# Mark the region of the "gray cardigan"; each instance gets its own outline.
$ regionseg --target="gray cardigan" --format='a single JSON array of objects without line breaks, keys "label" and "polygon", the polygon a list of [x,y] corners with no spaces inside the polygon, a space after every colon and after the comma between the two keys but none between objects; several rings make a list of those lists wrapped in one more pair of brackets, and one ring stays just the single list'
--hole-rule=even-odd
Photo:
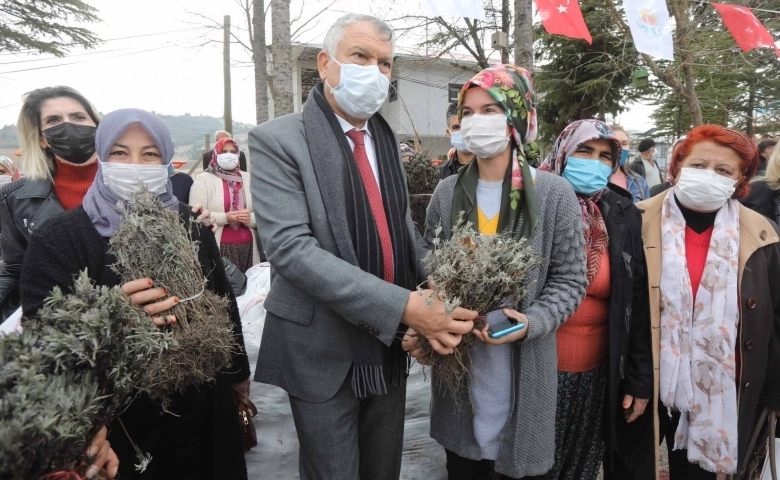
[{"label": "gray cardigan", "polygon": [[[540,219],[532,235],[531,244],[549,262],[528,274],[529,292],[517,310],[527,315],[529,324],[527,338],[513,345],[514,396],[510,417],[500,436],[501,445],[495,467],[496,472],[516,478],[544,474],[552,468],[555,454],[555,428],[557,397],[557,363],[556,330],[576,309],[585,295],[586,281],[586,262],[580,206],[569,183],[560,177],[544,172],[537,172],[535,187]],[[481,453],[473,431],[474,416],[469,406],[468,379],[464,380],[461,398],[457,400],[438,389],[434,377],[431,405],[431,436],[447,449],[462,457],[479,460]],[[431,246],[437,226],[442,225],[442,240],[450,237],[452,199],[457,175],[439,182],[427,210],[425,239]]]}]

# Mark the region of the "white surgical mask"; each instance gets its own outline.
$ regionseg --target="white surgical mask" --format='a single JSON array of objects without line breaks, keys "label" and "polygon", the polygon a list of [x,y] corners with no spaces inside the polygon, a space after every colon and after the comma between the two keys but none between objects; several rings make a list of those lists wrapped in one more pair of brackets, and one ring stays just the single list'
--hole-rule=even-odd
[{"label": "white surgical mask", "polygon": [[465,153],[470,153],[463,140],[462,131],[456,132],[451,132],[451,144],[457,151]]},{"label": "white surgical mask", "polygon": [[11,175],[0,175],[0,186],[6,185],[12,181],[12,179]]},{"label": "white surgical mask", "polygon": [[707,212],[718,210],[731,198],[735,190],[736,181],[718,174],[712,170],[685,167],[681,169],[680,176],[674,188],[675,195],[682,205],[693,210]]},{"label": "white surgical mask", "polygon": [[217,155],[217,163],[219,167],[225,170],[234,170],[239,164],[239,155],[236,153],[223,153]]},{"label": "white surgical mask", "polygon": [[331,87],[326,78],[326,84],[331,91],[338,105],[351,117],[361,120],[367,119],[376,113],[381,107],[387,97],[390,81],[380,70],[377,65],[364,66],[353,64],[343,64],[339,62],[331,54],[331,59],[341,66],[340,83],[335,87]]},{"label": "white surgical mask", "polygon": [[105,162],[100,164],[103,182],[114,194],[124,200],[130,200],[133,194],[139,191],[144,186],[153,194],[160,195],[166,192],[169,179],[168,165],[145,165]]},{"label": "white surgical mask", "polygon": [[464,116],[461,120],[461,130],[464,143],[468,150],[473,153],[479,158],[486,159],[492,158],[504,151],[509,141],[509,137],[506,132],[508,123],[506,117],[503,113],[490,115],[474,114],[468,116]]}]

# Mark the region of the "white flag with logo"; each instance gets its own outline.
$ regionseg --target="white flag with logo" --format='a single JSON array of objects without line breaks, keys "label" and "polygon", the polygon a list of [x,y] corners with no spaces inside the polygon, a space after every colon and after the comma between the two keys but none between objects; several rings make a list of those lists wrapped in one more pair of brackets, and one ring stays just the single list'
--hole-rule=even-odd
[{"label": "white flag with logo", "polygon": [[479,20],[485,20],[486,18],[484,6],[481,0],[422,0],[422,6],[426,16],[440,17],[462,17]]},{"label": "white flag with logo", "polygon": [[674,50],[670,18],[665,0],[623,0],[624,9],[637,51],[659,59],[674,60]]}]

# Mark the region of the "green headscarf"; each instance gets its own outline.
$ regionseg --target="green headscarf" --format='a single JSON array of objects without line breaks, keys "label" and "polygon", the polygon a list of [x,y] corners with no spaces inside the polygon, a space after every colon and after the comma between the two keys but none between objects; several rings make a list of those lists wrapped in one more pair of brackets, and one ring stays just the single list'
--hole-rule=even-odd
[{"label": "green headscarf", "polygon": [[[468,89],[474,87],[482,88],[501,104],[505,112],[517,148],[513,152],[513,157],[504,180],[498,227],[499,233],[514,232],[520,227],[520,237],[529,238],[538,220],[538,212],[534,188],[534,177],[528,161],[539,157],[539,151],[535,141],[537,130],[537,122],[531,76],[525,69],[512,65],[498,65],[482,71],[464,85],[459,95],[458,108],[458,118],[462,118],[463,100]],[[454,192],[451,216],[453,226],[457,223],[461,212],[465,212],[465,221],[471,222],[476,229],[478,225],[478,217],[476,205],[476,190],[479,176],[478,161],[474,160],[467,166],[460,170]]]}]

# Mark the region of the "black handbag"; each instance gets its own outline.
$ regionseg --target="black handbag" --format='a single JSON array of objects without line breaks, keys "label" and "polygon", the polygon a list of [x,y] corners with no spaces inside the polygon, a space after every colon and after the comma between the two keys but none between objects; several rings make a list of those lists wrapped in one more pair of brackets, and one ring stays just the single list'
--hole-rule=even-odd
[{"label": "black handbag", "polygon": [[247,278],[245,274],[239,270],[237,266],[232,261],[225,257],[222,257],[222,259],[226,275],[236,297],[243,295],[245,293],[247,286]]}]

